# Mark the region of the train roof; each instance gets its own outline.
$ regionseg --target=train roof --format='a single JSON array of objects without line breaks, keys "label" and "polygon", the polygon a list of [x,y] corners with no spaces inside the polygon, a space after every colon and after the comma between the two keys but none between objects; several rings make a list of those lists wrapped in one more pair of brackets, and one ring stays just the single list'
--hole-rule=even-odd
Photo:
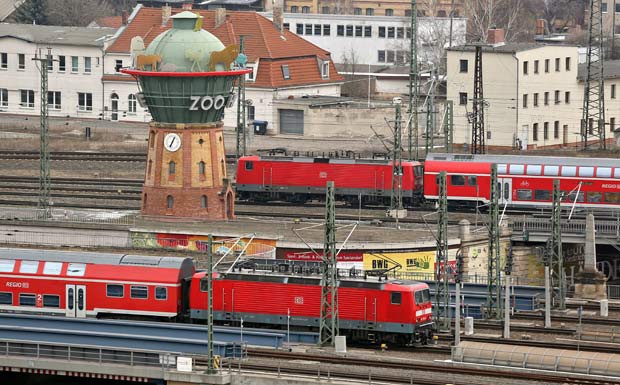
[{"label": "train roof", "polygon": [[[321,283],[321,277],[316,277],[298,276],[274,274],[226,273],[220,273],[217,279],[222,279],[249,282],[266,282],[271,283],[294,284],[319,286]],[[405,288],[410,290],[419,289],[421,285],[427,288],[425,283],[417,281],[407,280],[400,280],[378,281],[359,279],[339,279],[339,287],[348,288],[366,288],[364,289],[395,290],[398,288]]]},{"label": "train roof", "polygon": [[561,166],[565,165],[576,166],[591,166],[614,167],[620,167],[620,162],[618,159],[608,158],[590,158],[568,157],[535,156],[513,155],[484,155],[462,154],[431,153],[426,156],[426,161],[444,161],[480,163],[515,164],[557,165]]},{"label": "train roof", "polygon": [[7,248],[0,248],[0,259],[17,260],[28,260],[79,263],[105,265],[113,265],[134,266],[178,269],[185,273],[191,274],[194,268],[192,259],[188,257],[178,257],[135,255],[125,254],[68,251],[33,249]]},{"label": "train roof", "polygon": [[[333,164],[344,164],[348,165],[353,164],[382,165],[388,165],[392,163],[391,159],[381,159],[359,158],[333,158],[319,157],[315,158],[311,157],[277,156],[246,156],[241,158],[241,160],[254,161],[286,162],[301,163],[310,163]],[[402,164],[412,164],[416,165],[421,163],[414,161],[403,160]]]}]

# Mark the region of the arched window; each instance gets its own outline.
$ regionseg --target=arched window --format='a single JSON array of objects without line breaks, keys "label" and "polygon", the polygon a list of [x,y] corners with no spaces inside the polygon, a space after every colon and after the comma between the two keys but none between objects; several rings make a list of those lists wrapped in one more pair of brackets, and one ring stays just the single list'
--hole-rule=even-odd
[{"label": "arched window", "polygon": [[447,15],[445,10],[438,10],[437,13],[437,17],[446,17]]},{"label": "arched window", "polygon": [[298,10],[298,6],[291,6],[290,11],[292,13],[296,13],[300,12]]},{"label": "arched window", "polygon": [[385,10],[385,15],[388,16],[393,16],[393,9],[389,9],[389,8]]},{"label": "arched window", "polygon": [[149,176],[151,175],[152,167],[152,162],[153,164],[152,160],[149,160],[148,165],[147,171],[147,175]]},{"label": "arched window", "polygon": [[302,9],[302,13],[306,13],[304,14],[310,13],[310,7],[308,6],[303,6]]},{"label": "arched window", "polygon": [[169,164],[169,175],[175,175],[176,169],[176,165],[174,161],[170,161]]},{"label": "arched window", "polygon": [[169,195],[167,197],[167,207],[168,209],[172,209],[174,204],[174,200],[173,196]]},{"label": "arched window", "polygon": [[205,163],[204,161],[200,161],[198,164],[199,168],[199,175],[204,176],[205,174]]},{"label": "arched window", "polygon": [[135,95],[136,94],[129,94],[128,99],[128,113],[133,114],[135,114],[137,110],[137,99]]},{"label": "arched window", "polygon": [[207,207],[207,202],[208,204],[207,197],[206,195],[202,195],[201,198],[201,208],[206,209]]},{"label": "arched window", "polygon": [[223,179],[226,175],[226,168],[225,161],[223,160],[221,160],[221,175]]}]

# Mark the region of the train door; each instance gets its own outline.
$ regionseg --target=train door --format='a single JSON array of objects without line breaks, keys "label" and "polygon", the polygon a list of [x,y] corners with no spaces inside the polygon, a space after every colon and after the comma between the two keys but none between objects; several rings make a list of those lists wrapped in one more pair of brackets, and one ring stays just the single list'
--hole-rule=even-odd
[{"label": "train door", "polygon": [[512,182],[512,178],[498,178],[499,205],[511,204]]},{"label": "train door", "polygon": [[377,301],[376,297],[372,298],[373,297],[364,297],[364,323],[366,328],[370,329],[374,329],[377,318]]},{"label": "train door", "polygon": [[272,190],[272,185],[273,181],[272,176],[272,166],[270,165],[267,167],[263,167],[262,170],[262,183],[263,191],[270,192],[271,194]]},{"label": "train door", "polygon": [[66,317],[86,318],[86,287],[83,285],[66,285],[66,309],[66,313]]}]

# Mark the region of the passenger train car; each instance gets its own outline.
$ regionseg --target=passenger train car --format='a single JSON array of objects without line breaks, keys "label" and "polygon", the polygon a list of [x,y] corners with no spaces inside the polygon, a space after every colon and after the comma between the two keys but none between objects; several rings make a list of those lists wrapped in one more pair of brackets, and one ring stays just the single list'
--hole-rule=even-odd
[{"label": "passenger train car", "polygon": [[428,154],[424,167],[424,197],[429,200],[437,200],[439,191],[438,176],[441,171],[447,171],[447,193],[449,202],[463,202],[473,204],[490,202],[490,173],[492,164],[497,164],[500,204],[521,207],[542,207],[551,205],[554,179],[560,180],[560,189],[566,202],[575,203],[576,207],[601,208],[620,208],[620,160],[610,159],[499,155],[437,154]]},{"label": "passenger train car", "polygon": [[[205,272],[196,272],[191,258],[18,249],[0,249],[0,312],[27,313],[82,318],[134,318],[173,321],[205,321],[207,300]],[[429,289],[426,284],[412,281],[404,282],[374,282],[358,280],[340,280],[339,285],[339,309],[341,332],[355,339],[402,343],[425,342],[431,337],[432,320]],[[317,329],[320,312],[321,290],[319,278],[290,276],[245,274],[241,273],[226,274],[214,273],[213,303],[215,318],[219,323],[238,324],[242,318],[248,326],[279,328],[285,326],[289,314],[291,327]]]},{"label": "passenger train car", "polygon": [[[369,204],[389,204],[392,186],[392,161],[386,160],[336,158],[314,158],[275,156],[268,157],[246,156],[239,159],[236,176],[236,190],[238,198],[253,201],[271,201],[282,200],[301,203],[311,200],[325,200],[326,181],[334,181],[336,199],[354,204]],[[419,162],[403,161],[402,166],[402,179],[403,203],[409,205],[419,202],[422,197],[423,170]]]}]

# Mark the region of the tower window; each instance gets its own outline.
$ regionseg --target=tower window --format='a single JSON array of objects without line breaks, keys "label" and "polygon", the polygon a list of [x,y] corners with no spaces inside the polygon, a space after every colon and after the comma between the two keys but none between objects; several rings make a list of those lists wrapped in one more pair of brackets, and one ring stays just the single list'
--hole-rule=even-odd
[{"label": "tower window", "polygon": [[169,175],[175,175],[176,171],[176,165],[174,161],[170,161],[169,164]]},{"label": "tower window", "polygon": [[207,207],[207,202],[208,204],[207,197],[206,195],[202,195],[201,198],[201,208],[206,209]]},{"label": "tower window", "polygon": [[153,164],[152,160],[149,160],[148,165],[147,175],[149,176],[151,175],[152,167],[152,162]]},{"label": "tower window", "polygon": [[198,164],[199,168],[199,175],[204,176],[205,174],[205,163],[204,161],[200,161]]},{"label": "tower window", "polygon": [[174,200],[173,196],[169,195],[167,197],[167,207],[168,209],[172,209],[174,204]]}]

